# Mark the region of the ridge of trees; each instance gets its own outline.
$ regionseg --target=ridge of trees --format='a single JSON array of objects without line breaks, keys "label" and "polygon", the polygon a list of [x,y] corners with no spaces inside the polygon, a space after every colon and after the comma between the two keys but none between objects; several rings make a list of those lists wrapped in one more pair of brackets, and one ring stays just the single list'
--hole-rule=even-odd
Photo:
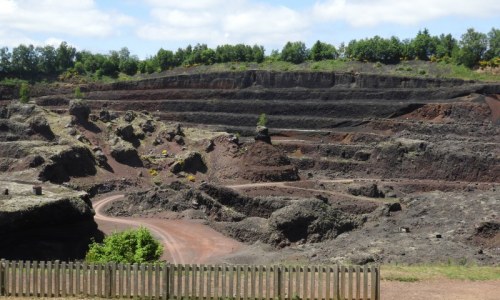
[{"label": "ridge of trees", "polygon": [[268,57],[263,46],[238,44],[234,45],[220,45],[213,49],[204,44],[189,45],[185,48],[180,48],[175,52],[161,48],[156,54],[143,60],[134,55],[125,47],[117,51],[111,51],[107,54],[94,53],[84,50],[78,51],[64,41],[57,48],[49,45],[36,47],[22,44],[10,50],[6,47],[0,48],[0,80],[4,78],[16,78],[34,81],[44,79],[63,79],[77,75],[91,75],[99,79],[103,76],[116,77],[120,72],[129,75],[140,73],[151,73],[164,71],[178,66],[209,65],[217,63],[238,62],[251,62],[260,63],[266,60],[278,60],[298,64],[308,60],[317,61],[337,59],[394,64],[407,60],[441,61],[463,65],[470,68],[478,66],[498,66],[500,59],[500,29],[493,28],[486,34],[470,28],[457,40],[451,34],[432,36],[427,29],[419,31],[413,39],[401,40],[397,37],[383,38],[379,36],[357,40],[351,40],[346,46],[343,42],[338,48],[328,43],[317,41],[309,50],[302,41],[286,42],[281,51],[273,50]]}]

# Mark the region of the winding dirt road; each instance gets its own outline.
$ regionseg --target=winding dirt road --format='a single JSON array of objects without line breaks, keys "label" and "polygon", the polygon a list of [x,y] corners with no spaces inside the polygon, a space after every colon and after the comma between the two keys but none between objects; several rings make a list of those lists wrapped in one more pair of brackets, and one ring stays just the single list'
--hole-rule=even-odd
[{"label": "winding dirt road", "polygon": [[108,233],[119,230],[143,226],[149,229],[153,235],[162,241],[165,250],[162,258],[172,263],[188,264],[197,264],[210,262],[213,259],[219,258],[243,249],[244,245],[234,240],[227,237],[207,226],[196,222],[183,220],[174,220],[139,218],[123,218],[113,217],[105,215],[104,210],[105,206],[109,203],[124,197],[124,195],[114,195],[97,200],[92,203],[95,211],[95,219],[98,224],[100,229]]}]

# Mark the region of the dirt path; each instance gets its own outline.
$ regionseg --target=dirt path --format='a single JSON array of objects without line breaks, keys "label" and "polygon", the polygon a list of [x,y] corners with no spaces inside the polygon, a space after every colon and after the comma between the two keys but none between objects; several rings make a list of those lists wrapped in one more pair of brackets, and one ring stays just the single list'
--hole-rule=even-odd
[{"label": "dirt path", "polygon": [[207,226],[196,222],[183,220],[172,220],[140,218],[117,218],[108,216],[104,214],[104,207],[111,202],[124,197],[124,195],[114,195],[93,202],[93,206],[96,212],[95,219],[98,224],[100,229],[106,233],[129,228],[143,226],[148,228],[156,237],[162,241],[165,249],[163,259],[173,263],[206,263],[211,261],[212,259],[219,258],[243,249],[244,245],[223,235]]},{"label": "dirt path", "polygon": [[430,300],[496,300],[500,299],[500,280],[484,281],[465,281],[457,280],[442,279],[438,280],[415,282],[407,282],[381,281],[381,298],[385,300],[398,300],[402,299],[409,300],[419,300],[423,299]]}]

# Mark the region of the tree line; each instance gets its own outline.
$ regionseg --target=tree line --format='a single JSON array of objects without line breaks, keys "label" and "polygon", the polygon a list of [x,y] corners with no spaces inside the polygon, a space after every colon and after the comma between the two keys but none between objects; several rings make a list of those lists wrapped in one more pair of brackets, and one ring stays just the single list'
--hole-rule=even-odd
[{"label": "tree line", "polygon": [[281,50],[274,50],[266,57],[264,47],[259,45],[220,45],[213,49],[204,44],[191,45],[174,51],[161,49],[154,55],[142,60],[133,54],[125,47],[117,51],[113,50],[106,54],[94,53],[84,50],[80,51],[63,41],[58,47],[48,46],[19,45],[11,50],[6,47],[0,48],[0,78],[16,78],[34,81],[44,79],[71,77],[77,75],[92,75],[99,79],[103,76],[116,77],[120,72],[131,76],[140,73],[151,73],[164,71],[178,66],[209,65],[217,63],[238,62],[251,62],[260,63],[266,60],[276,61],[276,60],[299,64],[309,60],[316,61],[339,59],[366,62],[379,62],[387,64],[395,64],[405,60],[444,61],[448,63],[461,64],[471,68],[481,65],[497,66],[500,55],[500,29],[493,28],[487,33],[478,32],[471,28],[457,40],[451,34],[432,36],[427,29],[419,31],[414,38],[401,40],[397,37],[383,38],[379,36],[357,40],[351,40],[347,45],[343,43],[338,48],[328,43],[317,41],[309,50],[303,42],[287,42]]}]

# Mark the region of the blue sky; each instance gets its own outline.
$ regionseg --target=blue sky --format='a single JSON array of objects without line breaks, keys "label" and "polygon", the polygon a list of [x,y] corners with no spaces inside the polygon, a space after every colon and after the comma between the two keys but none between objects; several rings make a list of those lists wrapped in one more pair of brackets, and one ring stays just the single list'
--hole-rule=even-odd
[{"label": "blue sky", "polygon": [[39,45],[50,44],[57,45],[63,40],[78,48],[103,53],[126,46],[133,53],[142,58],[155,54],[159,48],[174,50],[189,44],[205,43],[211,46],[228,43],[261,44],[268,50],[280,49],[286,41],[303,40],[309,47],[318,39],[338,46],[341,42],[378,35],[385,37],[397,36],[402,39],[414,37],[419,29],[428,28],[432,34],[450,33],[457,38],[470,27],[482,32],[488,32],[492,27],[500,28],[500,0],[422,0],[418,1],[390,0],[314,0],[308,1],[262,0],[258,1],[242,0],[93,0],[0,0],[0,46],[14,47],[21,43]]}]

